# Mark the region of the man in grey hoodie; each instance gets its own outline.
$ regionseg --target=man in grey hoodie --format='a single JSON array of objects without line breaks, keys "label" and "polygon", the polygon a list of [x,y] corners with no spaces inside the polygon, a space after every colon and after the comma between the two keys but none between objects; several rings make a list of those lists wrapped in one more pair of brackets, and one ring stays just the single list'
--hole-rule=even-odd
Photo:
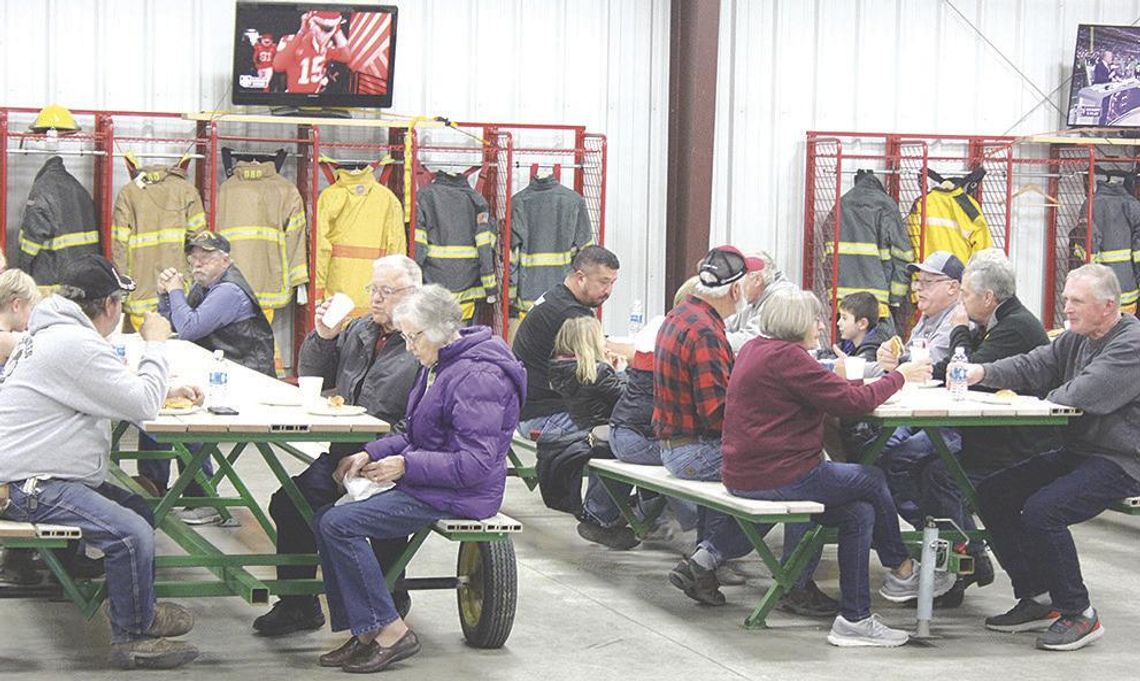
[{"label": "man in grey hoodie", "polygon": [[1140,495],[1140,319],[1120,312],[1121,285],[1110,268],[1100,264],[1088,264],[1070,272],[1063,291],[1064,311],[1070,329],[1049,345],[990,363],[968,365],[968,381],[992,388],[1006,388],[1030,394],[1046,393],[1047,400],[1079,409],[1084,413],[1062,430],[1063,446],[987,477],[979,486],[980,511],[991,536],[994,549],[1011,580],[1018,603],[1009,612],[985,619],[987,629],[1010,632],[1048,629],[1035,643],[1038,648],[1049,650],[1077,650],[1100,638],[1104,631],[1085,587],[1069,526],[1095,517],[1120,498]]},{"label": "man in grey hoodie", "polygon": [[193,627],[193,616],[174,603],[156,603],[154,593],[154,537],[152,512],[142,498],[107,482],[112,420],[141,422],[154,419],[167,396],[180,396],[201,403],[202,390],[187,386],[168,391],[165,343],[172,331],[167,320],[149,312],[139,331],[146,345],[136,374],[125,366],[105,338],[120,324],[123,295],[135,288],[134,282],[118,273],[110,262],[98,255],[87,255],[64,266],[58,294],[43,301],[30,317],[29,331],[5,366],[0,399],[0,515],[8,520],[76,526],[82,530],[84,542],[104,552],[112,639],[110,662],[120,668],[172,668],[193,660],[199,652],[193,645],[165,638],[185,634]]},{"label": "man in grey hoodie", "polygon": [[744,309],[725,320],[726,334],[734,353],[739,352],[743,345],[760,334],[759,321],[759,312],[775,291],[791,289],[795,291],[799,287],[787,278],[776,266],[771,256],[762,250],[746,256],[749,266],[749,271],[745,276],[743,290],[747,305]]}]

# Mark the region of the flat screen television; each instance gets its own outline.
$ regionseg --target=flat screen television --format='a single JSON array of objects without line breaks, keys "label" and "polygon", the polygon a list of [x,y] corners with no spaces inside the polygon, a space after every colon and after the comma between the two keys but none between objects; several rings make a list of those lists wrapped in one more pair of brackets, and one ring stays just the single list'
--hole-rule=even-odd
[{"label": "flat screen television", "polygon": [[235,105],[262,105],[286,107],[391,107],[392,99],[398,10],[395,6],[259,2],[238,2],[236,6],[232,100]]},{"label": "flat screen television", "polygon": [[1067,121],[1070,127],[1140,127],[1140,26],[1114,26],[1082,24],[1078,27]]}]

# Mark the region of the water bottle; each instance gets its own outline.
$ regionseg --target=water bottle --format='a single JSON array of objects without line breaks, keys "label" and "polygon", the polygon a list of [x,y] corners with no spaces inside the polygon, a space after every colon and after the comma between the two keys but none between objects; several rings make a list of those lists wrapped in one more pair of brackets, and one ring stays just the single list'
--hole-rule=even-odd
[{"label": "water bottle", "polygon": [[641,299],[635,299],[632,303],[630,307],[628,332],[630,337],[634,336],[644,327],[644,320],[643,305]]},{"label": "water bottle", "polygon": [[228,371],[223,350],[219,349],[214,351],[214,360],[208,376],[208,391],[207,398],[209,406],[226,406],[228,399]]},{"label": "water bottle", "polygon": [[955,348],[956,349],[947,368],[946,373],[947,387],[950,391],[951,399],[955,401],[961,401],[966,399],[968,387],[967,372],[968,361],[964,348],[960,346]]}]

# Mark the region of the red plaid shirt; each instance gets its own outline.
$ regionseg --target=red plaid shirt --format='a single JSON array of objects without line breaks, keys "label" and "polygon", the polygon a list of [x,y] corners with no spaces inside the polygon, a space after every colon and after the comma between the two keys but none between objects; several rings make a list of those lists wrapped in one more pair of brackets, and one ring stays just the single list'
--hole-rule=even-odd
[{"label": "red plaid shirt", "polygon": [[725,323],[713,307],[701,299],[690,296],[669,312],[657,335],[654,357],[654,398],[653,425],[658,439],[701,436],[717,438],[721,436],[727,388],[733,363],[733,354],[725,332]]}]

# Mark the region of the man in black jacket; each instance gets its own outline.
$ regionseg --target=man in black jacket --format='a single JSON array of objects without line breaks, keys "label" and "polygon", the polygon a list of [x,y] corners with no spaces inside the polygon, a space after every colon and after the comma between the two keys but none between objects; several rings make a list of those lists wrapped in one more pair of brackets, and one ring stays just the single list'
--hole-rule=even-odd
[{"label": "man in black jacket", "polygon": [[[951,349],[963,347],[970,363],[985,363],[1024,353],[1049,342],[1043,324],[1016,298],[1016,279],[1012,264],[998,248],[979,252],[972,258],[963,275],[961,302],[952,313]],[[961,428],[962,445],[961,462],[969,477],[975,481],[1057,445],[1055,429],[1046,427]],[[978,542],[969,545],[976,562],[975,573],[959,580],[952,591],[941,598],[944,605],[952,605],[961,600],[962,593],[971,583],[988,584],[993,580],[993,569],[982,544]],[[946,492],[943,497],[957,497],[960,514],[950,514],[961,527],[975,528],[972,516],[961,503],[960,494],[941,460],[936,457],[927,467],[925,480]],[[944,380],[948,358],[934,366],[934,377]],[[972,331],[969,325],[972,320],[976,326]]]},{"label": "man in black jacket", "polygon": [[[395,425],[404,418],[409,393],[417,375],[419,364],[407,349],[404,341],[392,322],[392,312],[408,295],[422,286],[422,272],[414,261],[404,255],[390,255],[374,261],[372,279],[368,287],[371,314],[330,328],[322,322],[327,302],[315,310],[315,329],[306,337],[299,354],[299,375],[320,376],[349,404],[364,406],[369,414]],[[314,511],[336,501],[344,491],[333,479],[332,474],[343,457],[361,450],[361,444],[338,443],[322,454],[303,472],[293,478],[298,489]],[[320,628],[325,621],[317,596],[283,596],[271,611],[255,619],[253,627],[260,635],[273,636]],[[274,493],[269,504],[269,512],[278,529],[277,554],[312,554],[317,551],[313,531],[283,487]],[[371,539],[373,550],[384,569],[388,569],[407,543],[403,538],[386,540]],[[281,565],[277,569],[279,579],[313,579],[316,574],[316,565]],[[411,603],[405,590],[394,593],[398,612],[406,613]]]}]

